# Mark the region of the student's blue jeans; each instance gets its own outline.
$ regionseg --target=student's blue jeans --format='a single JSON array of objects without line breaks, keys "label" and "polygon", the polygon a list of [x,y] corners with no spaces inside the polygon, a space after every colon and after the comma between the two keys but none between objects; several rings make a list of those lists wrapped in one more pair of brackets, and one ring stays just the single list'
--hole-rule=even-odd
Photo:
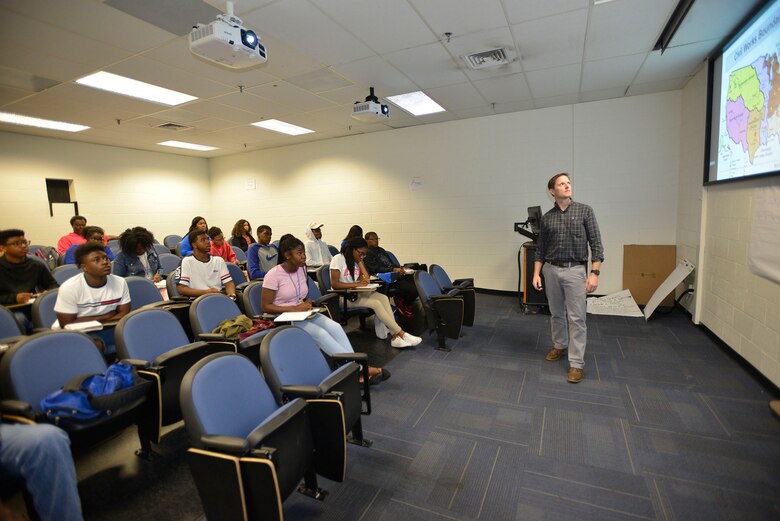
[{"label": "student's blue jeans", "polygon": [[56,426],[45,424],[4,424],[0,425],[0,482],[15,478],[23,478],[28,492],[32,497],[36,511],[42,521],[79,521],[83,519],[77,488],[77,479],[70,448],[70,441],[67,434]]}]

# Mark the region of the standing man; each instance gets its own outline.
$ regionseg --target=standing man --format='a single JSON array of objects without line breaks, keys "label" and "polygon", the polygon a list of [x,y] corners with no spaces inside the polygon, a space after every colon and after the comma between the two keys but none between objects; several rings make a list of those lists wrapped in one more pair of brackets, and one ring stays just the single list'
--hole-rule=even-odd
[{"label": "standing man", "polygon": [[[557,361],[568,351],[569,368],[567,376],[567,382],[578,383],[583,379],[584,358],[587,338],[586,313],[586,294],[597,290],[600,266],[604,259],[604,252],[599,230],[593,209],[589,206],[572,200],[572,185],[567,173],[558,173],[548,181],[548,190],[555,200],[555,206],[543,216],[534,265],[533,286],[537,291],[542,289],[541,272],[546,280],[546,291],[550,310],[553,347],[546,357],[547,361]],[[588,271],[588,247],[590,247],[592,266]]]},{"label": "standing man", "polygon": [[216,255],[210,255],[211,245],[208,234],[205,230],[195,229],[188,236],[193,249],[193,255],[183,258],[180,268],[180,276],[177,288],[180,294],[189,297],[196,297],[211,293],[221,293],[223,286],[228,297],[235,299],[235,286],[223,258]]}]

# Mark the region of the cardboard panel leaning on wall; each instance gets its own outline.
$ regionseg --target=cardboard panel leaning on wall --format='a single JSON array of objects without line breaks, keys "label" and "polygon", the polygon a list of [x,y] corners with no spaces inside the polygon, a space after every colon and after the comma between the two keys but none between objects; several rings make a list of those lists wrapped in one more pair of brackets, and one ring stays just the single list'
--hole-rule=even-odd
[{"label": "cardboard panel leaning on wall", "polygon": [[0,219],[1,227],[21,227],[34,243],[55,245],[59,237],[71,231],[68,219],[50,217],[45,178],[73,179],[80,213],[88,218],[89,223],[104,227],[107,233],[118,234],[128,227],[139,225],[149,228],[161,243],[164,235],[175,233],[180,235],[186,231],[193,216],[197,214],[209,215],[210,187],[207,160],[171,154],[150,152],[57,139],[36,137],[0,131],[0,175],[3,185],[3,192]]}]

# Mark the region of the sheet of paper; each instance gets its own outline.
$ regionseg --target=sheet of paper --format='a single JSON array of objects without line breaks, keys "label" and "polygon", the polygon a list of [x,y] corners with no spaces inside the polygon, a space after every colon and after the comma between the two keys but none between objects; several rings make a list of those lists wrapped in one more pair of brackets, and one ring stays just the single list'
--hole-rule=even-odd
[{"label": "sheet of paper", "polygon": [[630,290],[626,289],[615,293],[601,297],[591,297],[587,299],[587,313],[599,315],[608,315],[632,317],[642,317],[643,315],[630,292]]},{"label": "sheet of paper", "polygon": [[658,288],[651,297],[644,309],[644,315],[647,320],[666,296],[673,292],[676,287],[695,269],[695,265],[687,260],[683,260],[676,268]]},{"label": "sheet of paper", "polygon": [[315,314],[311,311],[302,311],[300,312],[287,312],[283,313],[274,319],[274,322],[292,322],[305,320]]},{"label": "sheet of paper", "polygon": [[379,286],[379,284],[375,283],[370,283],[364,286],[354,288],[350,288],[349,291],[371,291],[376,290]]},{"label": "sheet of paper", "polygon": [[84,332],[103,330],[103,325],[98,321],[88,321],[84,322],[71,323],[65,326],[64,329],[68,330]]}]

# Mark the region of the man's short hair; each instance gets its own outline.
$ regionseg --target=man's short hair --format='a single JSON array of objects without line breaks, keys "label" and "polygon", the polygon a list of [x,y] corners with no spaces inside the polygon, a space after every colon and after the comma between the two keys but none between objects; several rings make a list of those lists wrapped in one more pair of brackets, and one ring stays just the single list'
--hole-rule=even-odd
[{"label": "man's short hair", "polygon": [[365,240],[369,240],[378,239],[378,235],[376,232],[370,231],[365,234]]},{"label": "man's short hair", "polygon": [[548,189],[553,189],[558,178],[562,176],[567,176],[570,180],[571,178],[568,173],[562,172],[564,173],[559,173],[553,176],[548,182]]},{"label": "man's short hair", "polygon": [[23,230],[19,229],[7,229],[0,231],[0,245],[5,246],[9,239],[16,237],[23,237],[25,234]]},{"label": "man's short hair", "polygon": [[105,247],[101,243],[93,242],[87,242],[77,247],[74,253],[75,262],[77,266],[81,266],[83,262],[90,253],[95,252],[101,252],[105,253]]},{"label": "man's short hair", "polygon": [[218,236],[223,234],[222,230],[218,227],[212,227],[208,229],[207,233],[212,240]]},{"label": "man's short hair", "polygon": [[207,231],[199,229],[195,229],[188,234],[188,237],[190,244],[191,247],[194,247],[194,245],[200,235],[208,235]]},{"label": "man's short hair", "polygon": [[74,215],[70,220],[70,225],[73,226],[74,222],[77,220],[83,220],[85,223],[85,225],[87,221],[86,217],[79,215]]},{"label": "man's short hair", "polygon": [[82,231],[81,235],[86,239],[88,239],[90,235],[94,234],[95,232],[99,232],[102,236],[104,233],[104,229],[98,226],[85,226],[82,230]]},{"label": "man's short hair", "polygon": [[268,225],[263,224],[263,225],[258,226],[257,230],[257,234],[259,235],[265,231],[265,230],[272,231],[271,227]]}]

